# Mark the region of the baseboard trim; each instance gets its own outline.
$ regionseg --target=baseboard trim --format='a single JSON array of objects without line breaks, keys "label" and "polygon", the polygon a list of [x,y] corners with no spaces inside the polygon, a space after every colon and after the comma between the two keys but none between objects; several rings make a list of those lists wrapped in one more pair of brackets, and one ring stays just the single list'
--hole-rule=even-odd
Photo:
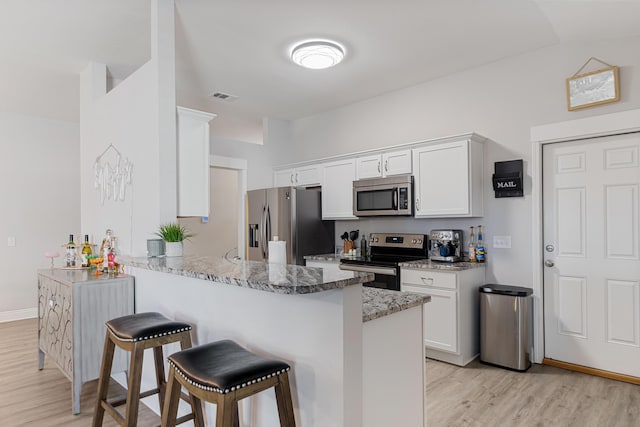
[{"label": "baseboard trim", "polygon": [[592,375],[598,376],[624,382],[640,385],[640,377],[631,376],[584,366],[560,361],[547,358],[543,358],[543,364]]},{"label": "baseboard trim", "polygon": [[27,319],[32,318],[36,318],[38,315],[37,307],[30,308],[17,310],[0,312],[0,323],[13,321]]}]

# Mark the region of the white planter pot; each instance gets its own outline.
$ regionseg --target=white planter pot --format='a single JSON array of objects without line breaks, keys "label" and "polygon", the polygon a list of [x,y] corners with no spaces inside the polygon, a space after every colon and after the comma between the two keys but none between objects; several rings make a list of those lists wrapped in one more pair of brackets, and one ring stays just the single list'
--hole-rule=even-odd
[{"label": "white planter pot", "polygon": [[168,257],[183,256],[183,242],[165,242],[165,255]]}]

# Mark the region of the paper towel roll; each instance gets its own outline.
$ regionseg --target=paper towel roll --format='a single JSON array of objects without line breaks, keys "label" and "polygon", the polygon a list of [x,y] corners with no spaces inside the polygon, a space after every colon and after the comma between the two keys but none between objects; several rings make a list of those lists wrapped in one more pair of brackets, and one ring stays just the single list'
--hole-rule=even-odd
[{"label": "paper towel roll", "polygon": [[287,263],[286,254],[286,241],[268,241],[268,252],[269,250],[268,261],[269,263],[278,264],[283,264],[283,265]]}]

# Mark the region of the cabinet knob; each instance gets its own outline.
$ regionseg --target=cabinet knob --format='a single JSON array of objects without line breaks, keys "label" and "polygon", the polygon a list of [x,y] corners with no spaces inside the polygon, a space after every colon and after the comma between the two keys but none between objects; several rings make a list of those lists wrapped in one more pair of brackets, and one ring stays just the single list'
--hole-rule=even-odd
[{"label": "cabinet knob", "polygon": [[385,160],[385,164],[384,169],[385,167],[385,172],[388,172],[388,160]]},{"label": "cabinet knob", "polygon": [[295,174],[291,173],[290,177],[290,181],[293,185],[294,181],[294,175]]},{"label": "cabinet knob", "polygon": [[381,162],[379,161],[377,165],[378,172],[380,173],[381,171]]},{"label": "cabinet knob", "polygon": [[420,210],[420,201],[421,200],[417,199],[416,198],[415,205],[416,210]]},{"label": "cabinet knob", "polygon": [[55,297],[51,297],[49,300],[49,305],[50,307],[54,307],[56,304]]},{"label": "cabinet knob", "polygon": [[428,285],[433,285],[433,278],[427,277],[421,277],[422,282]]}]

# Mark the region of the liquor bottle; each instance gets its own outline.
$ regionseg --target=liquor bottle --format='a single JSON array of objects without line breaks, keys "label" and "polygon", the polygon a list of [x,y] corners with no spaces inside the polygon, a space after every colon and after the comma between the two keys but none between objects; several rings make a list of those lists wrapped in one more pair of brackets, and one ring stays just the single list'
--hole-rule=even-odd
[{"label": "liquor bottle", "polygon": [[486,260],[486,255],[483,240],[482,226],[480,224],[478,227],[478,242],[476,248],[476,261],[480,263],[484,263]]},{"label": "liquor bottle", "polygon": [[76,247],[74,242],[74,238],[73,234],[69,234],[69,241],[66,246],[66,256],[65,258],[67,267],[75,267],[76,263]]},{"label": "liquor bottle", "polygon": [[363,234],[360,245],[361,247],[361,257],[365,258],[368,254],[367,249],[367,245],[366,234]]},{"label": "liquor bottle", "polygon": [[470,228],[470,233],[468,251],[468,261],[471,262],[476,262],[476,248],[475,241],[474,228],[472,225]]},{"label": "liquor bottle", "polygon": [[91,247],[89,243],[89,236],[85,234],[84,239],[84,244],[81,252],[82,262],[82,267],[88,267],[89,265],[89,259],[88,257],[93,254],[92,253]]},{"label": "liquor bottle", "polygon": [[103,239],[101,245],[100,254],[103,260],[102,271],[106,273],[109,271],[109,261],[108,256],[111,252],[113,242],[112,239],[112,232],[111,228],[106,230],[106,235]]}]

